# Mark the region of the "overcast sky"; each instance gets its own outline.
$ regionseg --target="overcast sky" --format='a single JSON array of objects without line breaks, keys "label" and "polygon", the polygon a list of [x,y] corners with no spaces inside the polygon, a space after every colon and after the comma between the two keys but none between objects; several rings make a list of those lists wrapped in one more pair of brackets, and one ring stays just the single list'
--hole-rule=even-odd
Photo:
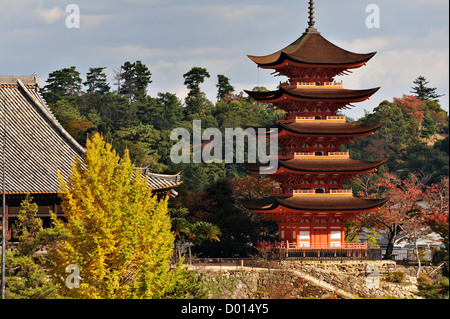
[{"label": "overcast sky", "polygon": [[[107,67],[106,72],[112,85],[113,70],[126,62],[140,60],[147,65],[152,73],[152,82],[149,87],[149,95],[154,96],[159,92],[171,92],[183,99],[187,93],[182,75],[195,66],[206,68],[212,76],[201,86],[210,100],[215,101],[217,74],[228,76],[237,92],[260,85],[275,90],[282,77],[273,78],[268,70],[259,69],[246,55],[266,55],[281,49],[301,36],[307,26],[308,0],[89,0],[54,1],[50,0],[0,0],[0,75],[29,75],[36,71],[41,87],[52,71],[76,65],[84,80],[89,67]],[[316,0],[316,28],[325,38],[344,49],[358,53],[378,52],[367,65],[342,78],[345,88],[362,89],[381,86],[380,90],[368,101],[355,104],[356,108],[344,112],[348,116],[359,119],[364,113],[364,109],[370,111],[382,101],[408,94],[415,78],[421,74],[430,81],[429,86],[438,87],[437,92],[446,95],[440,100],[443,108],[448,111],[449,99],[449,0]],[[71,3],[78,5],[80,12],[80,28],[66,28],[66,6]],[[366,6],[376,4],[380,10],[380,28],[366,28]]]}]

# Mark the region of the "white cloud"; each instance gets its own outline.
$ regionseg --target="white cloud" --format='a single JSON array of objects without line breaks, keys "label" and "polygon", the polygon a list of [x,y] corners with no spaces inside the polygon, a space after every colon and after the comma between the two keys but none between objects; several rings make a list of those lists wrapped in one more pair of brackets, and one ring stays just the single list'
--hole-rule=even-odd
[{"label": "white cloud", "polygon": [[64,12],[61,7],[57,6],[54,7],[50,9],[38,9],[37,12],[38,16],[42,19],[48,24],[51,24],[59,20],[64,16]]}]

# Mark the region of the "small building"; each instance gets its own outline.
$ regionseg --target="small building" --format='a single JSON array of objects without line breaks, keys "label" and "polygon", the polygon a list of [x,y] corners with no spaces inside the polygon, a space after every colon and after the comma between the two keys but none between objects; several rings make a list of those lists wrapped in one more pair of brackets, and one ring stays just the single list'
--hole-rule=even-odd
[{"label": "small building", "polygon": [[[0,161],[0,193],[4,191],[6,195],[6,213],[8,224],[15,219],[20,209],[20,205],[28,192],[39,207],[37,215],[42,218],[44,227],[51,226],[50,210],[63,218],[63,213],[59,205],[58,191],[60,184],[57,178],[58,170],[64,179],[70,175],[72,164],[76,158],[81,159],[85,150],[61,125],[52,113],[39,91],[36,76],[31,76],[0,76],[0,140],[1,146]],[[149,172],[147,168],[141,168],[142,173],[148,176],[149,185],[155,194],[167,194],[175,197],[176,191],[172,189],[181,184],[181,176],[156,174]],[[2,181],[3,172],[5,177],[5,189],[2,189]],[[3,199],[0,195],[0,203]]]},{"label": "small building", "polygon": [[310,11],[309,26],[301,37],[285,48],[267,56],[248,56],[261,68],[275,70],[274,74],[288,77],[288,81],[281,84],[277,90],[264,92],[256,91],[245,91],[248,95],[256,101],[263,103],[271,103],[274,108],[285,111],[286,116],[279,119],[275,125],[269,127],[269,131],[277,129],[278,141],[281,150],[276,171],[257,163],[244,165],[249,172],[255,174],[264,174],[265,169],[271,172],[267,176],[276,181],[280,187],[271,197],[241,201],[245,208],[277,222],[279,229],[279,238],[277,243],[261,243],[262,246],[306,251],[311,249],[350,250],[367,250],[366,243],[345,243],[345,227],[347,220],[354,218],[360,213],[374,211],[385,203],[387,199],[373,199],[354,197],[351,189],[344,189],[344,183],[361,174],[368,174],[378,169],[386,160],[366,161],[351,159],[349,152],[340,152],[340,147],[356,138],[361,138],[372,134],[382,125],[363,125],[347,123],[345,116],[338,115],[338,111],[351,107],[355,103],[369,99],[380,88],[360,89],[345,89],[342,82],[335,82],[334,78],[364,65],[374,56],[375,52],[364,54],[354,53],[343,49],[326,40],[314,26],[314,1],[310,1],[309,6]]}]

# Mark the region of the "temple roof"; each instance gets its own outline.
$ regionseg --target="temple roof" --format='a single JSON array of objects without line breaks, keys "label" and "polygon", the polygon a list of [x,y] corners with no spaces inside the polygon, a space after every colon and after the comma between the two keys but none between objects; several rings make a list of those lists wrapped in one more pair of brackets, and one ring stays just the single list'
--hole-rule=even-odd
[{"label": "temple roof", "polygon": [[345,89],[311,88],[285,88],[281,87],[275,91],[260,92],[262,91],[252,91],[244,90],[248,95],[255,100],[261,102],[272,102],[281,101],[286,97],[290,97],[307,100],[336,100],[352,102],[357,102],[365,100],[378,91],[379,87],[375,88],[358,90]]},{"label": "temple roof", "polygon": [[151,173],[147,166],[143,168],[136,168],[136,170],[142,170],[142,174],[148,177],[149,186],[154,190],[161,191],[161,190],[165,190],[178,186],[182,184],[181,177],[180,173],[172,175]]},{"label": "temple roof", "polygon": [[249,58],[260,66],[265,67],[276,66],[281,64],[286,61],[291,61],[304,64],[317,64],[326,66],[341,65],[352,66],[356,67],[362,63],[366,62],[374,56],[376,52],[361,54],[351,52],[343,49],[335,45],[327,40],[317,32],[304,32],[301,37],[286,47],[272,54],[264,56],[256,56],[248,55]]},{"label": "temple roof", "polygon": [[[376,169],[387,161],[386,160],[372,161],[364,161],[345,158],[347,159],[341,159],[322,157],[324,158],[318,158],[310,159],[311,158],[300,159],[278,160],[278,172],[282,168],[284,168],[294,172],[303,173],[354,173],[358,174],[370,170]],[[245,163],[244,166],[251,172],[265,173],[263,171],[271,171],[271,167],[258,163]]]},{"label": "temple roof", "polygon": [[[81,160],[85,150],[76,140],[71,137],[54,116],[39,92],[36,76],[0,76],[0,124],[5,126],[5,147],[0,149],[0,173],[3,172],[3,149],[5,149],[5,190],[7,194],[42,193],[57,193],[60,183],[57,178],[57,171],[59,171],[63,178],[67,178],[71,171],[71,165],[77,158]],[[156,190],[167,190],[182,183],[179,175],[163,175],[146,172],[149,179],[149,186]],[[0,144],[3,144],[3,132],[0,130]]]},{"label": "temple roof", "polygon": [[[297,134],[308,135],[317,135],[321,136],[328,135],[351,135],[351,136],[370,133],[380,128],[383,124],[367,125],[363,125],[344,122],[322,121],[318,123],[314,121],[304,121],[306,122],[284,123],[278,123],[278,125],[265,126],[267,136],[277,128],[280,134],[283,130]],[[260,127],[252,127],[256,130]]]},{"label": "temple roof", "polygon": [[240,201],[245,208],[249,210],[260,211],[273,211],[279,208],[285,208],[297,210],[316,211],[352,211],[356,210],[358,211],[372,209],[382,206],[388,199],[369,199],[350,196],[301,196],[279,197],[268,197],[259,199],[245,200]]}]

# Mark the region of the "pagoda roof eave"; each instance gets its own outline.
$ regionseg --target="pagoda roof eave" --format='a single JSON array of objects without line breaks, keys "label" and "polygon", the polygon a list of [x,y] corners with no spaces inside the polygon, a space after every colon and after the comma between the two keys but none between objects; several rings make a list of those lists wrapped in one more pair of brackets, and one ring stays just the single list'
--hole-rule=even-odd
[{"label": "pagoda roof eave", "polygon": [[286,47],[274,53],[263,56],[259,56],[247,55],[250,59],[261,67],[274,68],[281,65],[286,61],[290,61],[298,63],[325,66],[337,66],[358,67],[371,59],[377,52],[365,53],[361,54],[348,51],[333,44],[318,33],[303,33],[301,37]]},{"label": "pagoda roof eave", "polygon": [[278,166],[275,172],[273,171],[273,167],[265,166],[259,163],[244,163],[244,165],[249,172],[263,174],[267,171],[273,174],[283,174],[287,173],[300,174],[356,174],[368,173],[377,169],[386,162],[386,160],[372,161],[364,161],[349,159],[336,159],[319,158],[315,159],[300,159],[278,160]]},{"label": "pagoda roof eave", "polygon": [[312,88],[299,88],[287,89],[282,87],[275,91],[262,92],[245,90],[245,91],[250,97],[259,102],[268,103],[275,103],[290,100],[297,100],[336,101],[351,103],[352,102],[360,102],[367,99],[378,91],[380,87],[375,88],[358,90],[342,89],[328,89],[320,88],[316,89]]},{"label": "pagoda roof eave", "polygon": [[338,137],[345,136],[364,136],[372,133],[379,129],[384,124],[364,125],[356,124],[344,122],[340,123],[328,123],[325,121],[319,125],[314,121],[309,122],[289,123],[279,123],[276,125],[250,127],[257,132],[259,128],[265,129],[266,135],[274,134],[274,130],[278,128],[278,136],[283,134],[284,131],[294,136],[298,135],[311,136],[334,136]]},{"label": "pagoda roof eave", "polygon": [[358,68],[366,64],[377,52],[368,53],[365,57],[360,60],[350,62],[342,63],[334,63],[330,62],[326,63],[324,62],[320,63],[316,62],[309,62],[296,59],[288,55],[281,51],[279,58],[275,61],[270,63],[263,64],[259,64],[255,62],[264,57],[253,56],[251,55],[247,55],[251,60],[258,64],[259,67],[265,69],[277,69],[290,66],[294,66],[308,68],[306,67],[315,68],[334,68],[353,69]]},{"label": "pagoda roof eave", "polygon": [[372,199],[344,196],[340,197],[326,196],[301,196],[279,197],[268,197],[259,199],[241,200],[241,204],[248,210],[263,213],[276,213],[285,211],[294,212],[312,213],[325,212],[333,213],[334,212],[352,212],[350,213],[375,210],[380,207],[388,201],[388,198],[380,199]]}]

